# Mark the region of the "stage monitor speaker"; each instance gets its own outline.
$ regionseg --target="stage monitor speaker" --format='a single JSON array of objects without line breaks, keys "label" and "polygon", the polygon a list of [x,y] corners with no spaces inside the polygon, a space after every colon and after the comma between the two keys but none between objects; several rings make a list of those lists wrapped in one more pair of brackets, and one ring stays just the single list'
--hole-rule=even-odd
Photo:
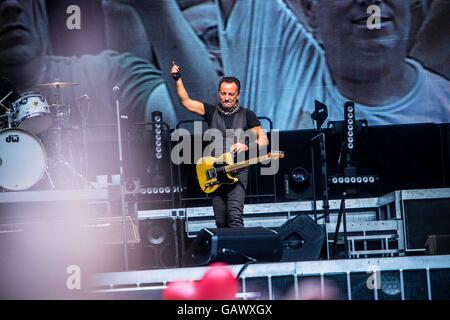
[{"label": "stage monitor speaker", "polygon": [[281,242],[276,232],[262,227],[254,227],[250,228],[220,228],[202,229],[184,256],[182,262],[182,266],[195,266],[206,265],[215,262],[223,262],[231,264],[238,264],[250,261],[248,257],[259,261],[274,262],[279,261],[282,255],[282,249]]},{"label": "stage monitor speaker", "polygon": [[319,260],[325,237],[325,231],[312,219],[306,215],[299,215],[289,220],[278,229],[278,234],[281,240],[283,248],[283,253],[281,261],[285,262],[292,261],[298,261]]},{"label": "stage monitor speaker", "polygon": [[139,221],[139,225],[141,256],[141,269],[162,268],[173,268],[179,266],[184,245],[184,219],[161,218],[163,219],[149,219]]}]

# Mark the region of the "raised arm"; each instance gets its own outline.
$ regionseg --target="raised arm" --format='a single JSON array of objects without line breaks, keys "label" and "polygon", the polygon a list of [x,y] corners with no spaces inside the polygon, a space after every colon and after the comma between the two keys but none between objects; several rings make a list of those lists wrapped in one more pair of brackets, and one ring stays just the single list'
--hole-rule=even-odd
[{"label": "raised arm", "polygon": [[181,71],[179,66],[172,62],[171,75],[175,79],[176,85],[176,91],[180,102],[183,107],[189,111],[194,113],[200,116],[204,116],[205,112],[204,104],[201,102],[190,98],[181,78]]},{"label": "raised arm", "polygon": [[139,57],[147,60],[154,64],[156,59],[152,56],[152,52],[147,34],[137,11],[131,4],[120,2],[117,0],[102,0],[102,5],[105,21],[105,29],[106,43],[108,48],[121,52],[130,52]]},{"label": "raised arm", "polygon": [[[204,44],[196,35],[188,22],[184,17],[176,1],[174,0],[154,0],[150,1],[132,1],[134,6],[141,16],[145,28],[169,89],[174,105],[178,105],[178,94],[171,82],[170,76],[171,62],[174,60],[183,66],[183,74],[185,78],[184,84],[190,93],[207,101],[215,102],[216,98],[216,84],[219,78],[214,64],[211,60],[208,52]],[[180,118],[185,118],[185,115]]]},{"label": "raised arm", "polygon": [[227,22],[232,10],[235,5],[237,0],[218,0],[219,8],[224,26],[226,26]]}]

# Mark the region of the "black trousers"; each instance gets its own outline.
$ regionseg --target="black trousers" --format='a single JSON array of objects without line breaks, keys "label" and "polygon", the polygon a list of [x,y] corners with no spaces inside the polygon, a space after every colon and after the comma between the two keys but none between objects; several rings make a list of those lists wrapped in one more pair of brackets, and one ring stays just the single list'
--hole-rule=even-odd
[{"label": "black trousers", "polygon": [[235,174],[231,174],[240,180],[238,182],[231,185],[223,185],[219,187],[219,189],[212,194],[212,202],[217,228],[236,227],[244,227],[243,218],[243,212],[245,199],[245,195],[248,179],[248,169],[244,169]]}]

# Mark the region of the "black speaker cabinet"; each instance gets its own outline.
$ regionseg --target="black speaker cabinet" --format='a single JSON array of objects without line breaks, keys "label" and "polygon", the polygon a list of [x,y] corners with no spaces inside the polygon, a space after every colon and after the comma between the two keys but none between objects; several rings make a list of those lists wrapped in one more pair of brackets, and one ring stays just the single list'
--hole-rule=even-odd
[{"label": "black speaker cabinet", "polygon": [[427,240],[426,243],[426,254],[429,255],[449,255],[450,253],[450,234],[445,234],[447,235],[430,235]]},{"label": "black speaker cabinet", "polygon": [[306,215],[299,215],[289,220],[278,229],[278,233],[283,245],[283,253],[281,261],[285,262],[292,261],[300,261],[317,260],[319,259],[325,238],[325,231],[312,219]]},{"label": "black speaker cabinet", "polygon": [[403,203],[404,213],[405,229],[406,251],[425,251],[425,244],[429,235],[450,234],[450,201],[446,198],[442,198],[439,199],[404,200]]},{"label": "black speaker cabinet", "polygon": [[140,221],[139,225],[141,256],[141,269],[162,268],[173,268],[179,266],[184,246],[185,235],[184,230],[184,220],[182,219],[162,218],[164,219],[149,219]]},{"label": "black speaker cabinet", "polygon": [[280,240],[276,232],[262,227],[255,227],[253,228],[214,228],[201,230],[197,237],[193,242],[183,258],[182,263],[183,266],[193,266],[206,265],[213,262],[219,261],[233,264],[246,263],[252,258],[258,261],[276,262],[280,260],[282,253],[282,248]]}]

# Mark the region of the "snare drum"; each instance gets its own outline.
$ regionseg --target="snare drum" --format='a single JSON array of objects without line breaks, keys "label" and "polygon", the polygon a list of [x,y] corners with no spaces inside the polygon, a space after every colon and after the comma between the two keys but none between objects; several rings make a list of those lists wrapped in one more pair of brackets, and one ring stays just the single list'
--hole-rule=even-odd
[{"label": "snare drum", "polygon": [[52,118],[49,106],[44,96],[36,92],[30,92],[24,94],[17,100],[13,103],[14,114],[13,117],[14,125],[28,131],[34,134],[38,134],[48,129],[52,122]]},{"label": "snare drum", "polygon": [[21,190],[25,190],[30,188],[42,179],[47,168],[47,157],[45,149],[43,145],[39,139],[30,133],[24,130],[14,128],[0,131],[0,187],[5,189],[14,191]]}]

